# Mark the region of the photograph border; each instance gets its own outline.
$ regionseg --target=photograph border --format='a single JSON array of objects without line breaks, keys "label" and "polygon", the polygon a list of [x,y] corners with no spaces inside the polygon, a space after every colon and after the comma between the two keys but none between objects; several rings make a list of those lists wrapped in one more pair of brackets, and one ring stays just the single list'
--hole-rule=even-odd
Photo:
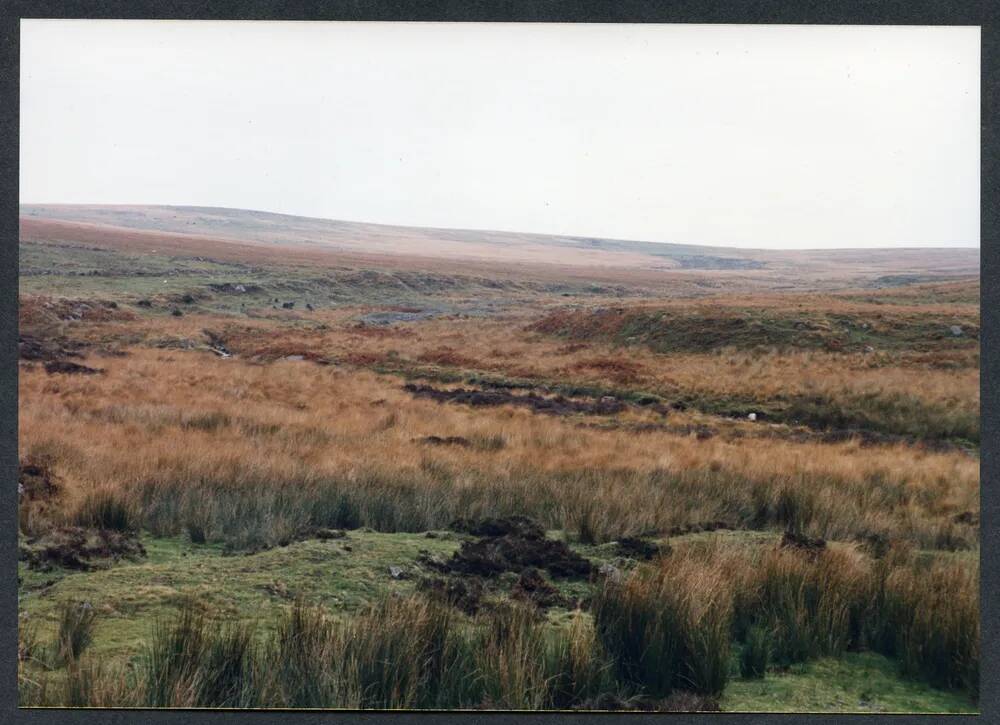
[{"label": "photograph border", "polygon": [[[988,3],[936,0],[867,2],[798,0],[714,3],[689,0],[679,2],[510,0],[506,2],[331,0],[326,2],[137,0],[96,2],[7,0],[0,8],[0,193],[2,199],[0,261],[0,460],[4,474],[0,494],[0,529],[4,534],[0,565],[6,573],[0,586],[0,720],[13,723],[133,722],[141,718],[151,724],[193,722],[264,722],[279,717],[298,723],[358,723],[477,722],[534,724],[577,721],[603,723],[704,722],[707,718],[746,723],[800,722],[835,723],[886,717],[900,723],[926,723],[928,715],[752,714],[642,713],[302,711],[137,710],[17,709],[17,581],[10,573],[17,567],[17,500],[14,483],[17,471],[18,195],[19,19],[32,18],[244,20],[350,20],[369,21],[804,24],[897,25],[977,25],[981,27],[981,405],[982,415],[981,480],[981,551],[1000,550],[998,468],[1000,364],[995,354],[998,338],[1000,247],[997,123],[1000,112],[996,79],[1000,68],[1000,11]],[[1000,629],[1000,563],[988,556],[981,565],[981,610],[982,656],[980,711],[987,721],[1000,718],[1000,671],[992,657],[997,654]]]}]

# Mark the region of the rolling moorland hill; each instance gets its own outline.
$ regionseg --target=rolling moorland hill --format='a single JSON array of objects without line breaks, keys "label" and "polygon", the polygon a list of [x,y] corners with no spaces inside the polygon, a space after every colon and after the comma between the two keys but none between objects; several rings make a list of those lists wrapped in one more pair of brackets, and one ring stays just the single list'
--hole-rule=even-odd
[{"label": "rolling moorland hill", "polygon": [[385,263],[388,256],[398,264],[433,267],[445,259],[457,269],[504,273],[531,267],[534,274],[582,277],[646,285],[672,280],[684,283],[712,280],[736,287],[786,289],[880,286],[979,277],[979,250],[974,248],[771,251],[491,231],[403,227],[302,217],[245,210],[206,207],[97,205],[21,205],[21,241],[60,240],[107,245],[139,252],[146,248],[177,253],[199,247],[208,256],[281,257],[313,263]]}]

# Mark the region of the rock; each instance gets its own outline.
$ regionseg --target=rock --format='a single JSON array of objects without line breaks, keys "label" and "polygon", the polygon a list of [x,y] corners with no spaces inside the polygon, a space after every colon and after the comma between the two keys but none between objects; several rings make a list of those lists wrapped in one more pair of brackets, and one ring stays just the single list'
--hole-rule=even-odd
[{"label": "rock", "polygon": [[957,325],[952,325],[949,329],[951,334],[957,337],[962,335],[963,333],[962,327]]},{"label": "rock", "polygon": [[409,578],[408,574],[405,571],[402,567],[394,566],[389,566],[389,572],[391,577],[397,580]]},{"label": "rock", "polygon": [[614,583],[620,583],[623,579],[623,573],[619,568],[610,563],[606,563],[597,568],[597,573],[598,575],[605,578]]},{"label": "rock", "polygon": [[282,358],[287,361],[300,361],[304,360],[304,356],[299,354],[289,355]]},{"label": "rock", "polygon": [[295,301],[288,301],[290,302],[286,302],[282,303],[282,308],[285,309],[293,309],[295,305]]},{"label": "rock", "polygon": [[757,414],[753,412],[752,412],[748,414],[748,419],[751,421],[756,421],[757,419]]},{"label": "rock", "polygon": [[866,345],[863,350],[864,350],[864,353],[869,354],[874,352],[874,348],[870,345]]}]

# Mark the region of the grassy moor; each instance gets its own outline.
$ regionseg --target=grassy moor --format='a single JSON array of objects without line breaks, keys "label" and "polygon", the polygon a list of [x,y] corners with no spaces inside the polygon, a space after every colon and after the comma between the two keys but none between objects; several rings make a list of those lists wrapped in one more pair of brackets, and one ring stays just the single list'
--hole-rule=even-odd
[{"label": "grassy moor", "polygon": [[19,689],[21,706],[266,707],[700,711],[977,712],[979,674],[979,537],[980,358],[978,249],[761,251],[512,233],[391,227],[214,208],[34,205],[21,207],[19,381]]}]

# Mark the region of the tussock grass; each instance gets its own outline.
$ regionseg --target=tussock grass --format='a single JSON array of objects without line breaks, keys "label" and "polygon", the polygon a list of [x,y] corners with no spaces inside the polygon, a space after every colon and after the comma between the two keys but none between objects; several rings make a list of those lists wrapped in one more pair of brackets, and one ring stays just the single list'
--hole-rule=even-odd
[{"label": "tussock grass", "polygon": [[119,492],[108,490],[102,490],[89,494],[77,508],[73,522],[80,526],[91,528],[115,530],[123,533],[133,531],[136,527],[136,520]]},{"label": "tussock grass", "polygon": [[383,467],[355,470],[352,475],[326,475],[299,465],[288,469],[218,471],[216,479],[194,470],[135,483],[121,490],[128,500],[126,509],[142,512],[141,525],[159,535],[176,535],[186,531],[193,541],[222,541],[235,550],[255,550],[293,541],[317,527],[350,529],[365,526],[384,532],[416,532],[444,528],[456,518],[521,514],[535,518],[548,528],[571,531],[581,543],[598,543],[651,531],[667,532],[678,526],[722,520],[734,528],[792,529],[827,538],[849,540],[876,534],[887,540],[907,538],[926,548],[970,549],[978,542],[977,526],[943,521],[933,515],[913,489],[879,477],[857,480],[808,475],[745,478],[724,471],[659,469],[640,473],[623,470],[544,473],[528,468],[514,468],[493,476],[470,470],[458,475],[449,467],[425,466],[406,471]]},{"label": "tussock grass", "polygon": [[[765,443],[756,435],[774,420],[794,419],[816,428],[857,428],[924,439],[979,439],[977,324],[953,351],[946,336],[924,350],[890,348],[873,354],[760,348],[758,331],[739,323],[736,340],[706,353],[670,353],[540,339],[507,320],[436,320],[405,330],[358,331],[343,310],[307,330],[258,319],[225,334],[237,357],[225,361],[199,352],[131,347],[127,357],[102,359],[103,376],[49,376],[38,368],[21,371],[21,458],[49,462],[62,481],[50,511],[22,505],[18,522],[28,537],[60,524],[167,535],[249,551],[285,544],[321,528],[414,532],[446,528],[455,519],[520,514],[587,546],[719,521],[735,528],[792,530],[832,541],[824,553],[675,545],[671,555],[597,587],[592,612],[574,612],[571,626],[555,627],[524,607],[502,607],[471,619],[421,599],[388,599],[346,622],[300,602],[268,627],[224,624],[191,603],[155,629],[132,673],[93,661],[86,644],[92,625],[67,620],[49,655],[25,654],[18,682],[22,699],[32,703],[318,707],[572,707],[611,694],[624,700],[722,691],[734,659],[744,677],[757,677],[769,667],[868,649],[894,656],[905,674],[940,686],[978,692],[979,646],[978,568],[979,461],[963,453],[899,445],[797,441],[789,428],[775,425]],[[547,389],[554,395],[615,396],[631,405],[613,420],[550,417],[510,408],[475,409],[414,399],[400,390],[401,380],[362,369],[288,362],[250,364],[251,352],[301,353],[368,366],[391,361],[394,370],[461,383]],[[94,344],[108,337],[130,346],[152,335],[198,340],[206,320],[188,316],[75,329]],[[879,322],[880,306],[821,299],[834,323]],[[472,445],[428,448],[413,442],[429,435],[465,437]],[[783,324],[763,336],[777,347],[802,333]],[[775,295],[749,317],[771,318],[789,299]],[[914,554],[896,542],[928,551],[972,550],[970,558]],[[669,430],[651,403],[687,402],[689,410],[669,409]],[[975,310],[935,305],[934,314],[976,316]],[[717,431],[713,438],[677,433],[701,425]],[[448,347],[431,372],[416,363]],[[855,348],[871,342],[863,328],[851,328]],[[40,645],[24,634],[22,650],[37,654]],[[676,302],[686,316],[702,303]],[[824,326],[820,338],[842,335]],[[883,339],[901,330],[877,329]]]},{"label": "tussock grass", "polygon": [[747,679],[759,679],[763,678],[770,664],[771,652],[771,639],[772,635],[766,628],[755,624],[748,632],[739,656],[740,675]]},{"label": "tussock grass", "polygon": [[65,664],[71,664],[76,662],[84,651],[92,642],[95,619],[95,612],[89,604],[85,603],[66,602],[60,607],[57,640],[57,659]]},{"label": "tussock grass", "polygon": [[620,584],[610,580],[596,592],[594,606],[595,623],[601,640],[614,660],[620,678],[654,696],[665,697],[676,689],[706,694],[720,694],[728,678],[733,610],[733,593],[720,566],[694,556],[670,556],[660,568],[642,567]]}]

